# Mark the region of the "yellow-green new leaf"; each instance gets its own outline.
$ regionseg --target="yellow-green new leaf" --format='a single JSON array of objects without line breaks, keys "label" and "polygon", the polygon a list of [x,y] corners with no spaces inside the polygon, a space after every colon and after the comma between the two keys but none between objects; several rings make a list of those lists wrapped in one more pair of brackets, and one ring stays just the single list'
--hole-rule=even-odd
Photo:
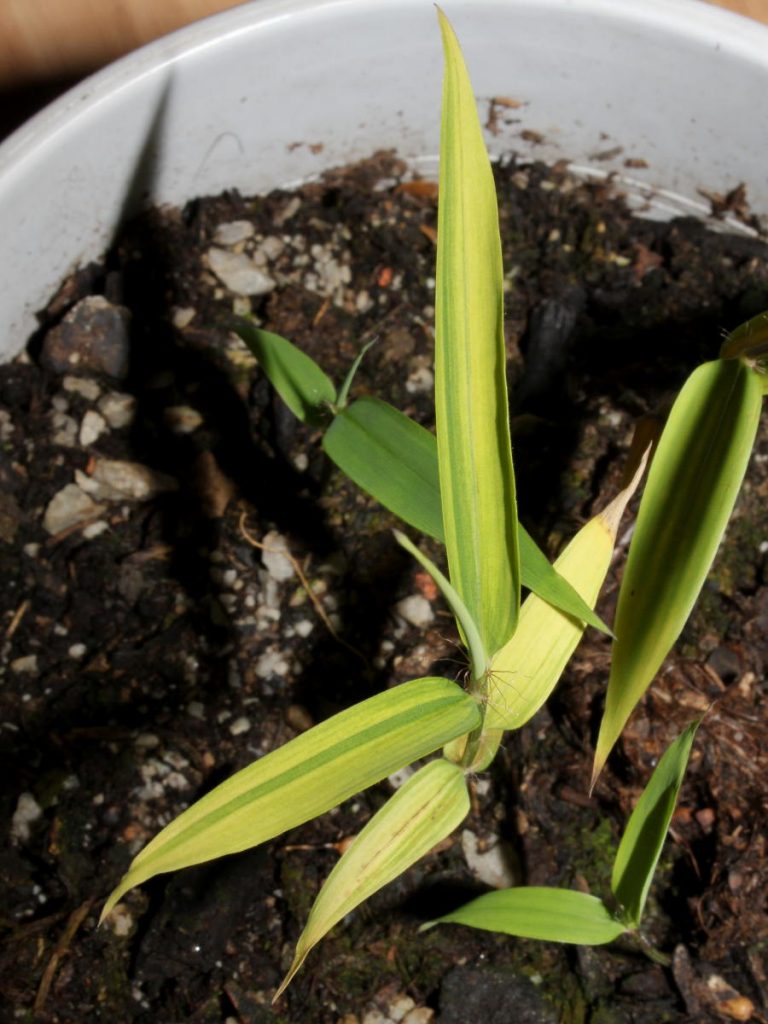
[{"label": "yellow-green new leaf", "polygon": [[441,500],[450,579],[478,625],[486,650],[497,651],[513,633],[519,609],[520,589],[515,488],[509,431],[503,326],[503,275],[495,185],[483,138],[472,88],[456,36],[444,15],[438,10],[445,54],[440,159],[436,288],[435,406]]},{"label": "yellow-green new leaf", "polygon": [[[511,639],[492,659],[487,688],[488,706],[483,730],[519,728],[535,714],[551,693],[584,632],[584,623],[560,611],[536,595],[531,593],[523,604],[517,629]],[[572,585],[590,607],[594,606],[610,565],[619,524],[627,504],[637,487],[645,467],[643,457],[631,482],[597,515],[578,532],[554,563],[556,571]]]},{"label": "yellow-green new leaf", "polygon": [[610,942],[627,930],[626,925],[616,919],[601,900],[596,897],[580,892],[548,887],[519,887],[487,893],[429,924],[452,923],[515,936],[555,942],[595,945]]},{"label": "yellow-green new leaf", "polygon": [[293,962],[275,997],[279,997],[301,966],[310,950],[336,924],[362,902],[402,873],[454,830],[469,813],[470,803],[463,770],[441,758],[422,768],[380,809],[359,834],[333,870],[320,891],[297,945]]},{"label": "yellow-green new leaf", "polygon": [[760,418],[762,395],[761,377],[739,359],[722,359],[700,365],[688,379],[675,402],[656,451],[642,499],[620,591],[614,629],[616,635],[605,708],[598,739],[593,776],[595,780],[634,707],[645,692],[685,624],[708,573],[734,505],[747,465]]},{"label": "yellow-green new leaf", "polygon": [[140,852],[107,902],[102,919],[127,890],[156,875],[250,848],[317,816],[418,758],[428,755],[453,738],[478,727],[481,718],[476,702],[454,682],[436,676],[405,683],[360,703],[318,725],[235,774],[181,814]]}]

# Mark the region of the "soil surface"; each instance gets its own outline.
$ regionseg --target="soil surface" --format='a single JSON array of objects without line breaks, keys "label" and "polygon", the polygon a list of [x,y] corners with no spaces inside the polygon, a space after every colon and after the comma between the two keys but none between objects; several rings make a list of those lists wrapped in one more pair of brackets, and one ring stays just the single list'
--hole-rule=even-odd
[{"label": "soil surface", "polygon": [[[384,782],[320,819],[251,852],[159,878],[128,894],[105,926],[95,929],[100,905],[140,847],[189,803],[240,767],[354,701],[427,672],[460,678],[455,630],[433,587],[391,538],[393,519],[341,477],[320,452],[319,436],[291,418],[230,326],[243,314],[301,344],[338,383],[365,342],[375,338],[352,393],[374,393],[431,425],[436,186],[405,181],[401,164],[387,154],[298,190],[255,199],[228,194],[145,216],[125,229],[103,263],[78,270],[54,297],[27,352],[0,371],[0,557],[4,581],[0,704],[4,846],[0,852],[2,1021],[235,1024],[383,1024],[640,1023],[768,1020],[765,695],[768,658],[768,431],[763,428],[726,542],[685,633],[627,730],[592,798],[586,792],[609,659],[608,641],[590,630],[548,707],[506,741],[492,769],[473,781],[473,811],[458,833],[353,914],[313,954],[281,1002],[270,1004],[314,896],[344,846],[393,790]],[[722,333],[768,306],[768,248],[759,238],[727,236],[688,220],[662,224],[635,218],[610,184],[584,184],[557,168],[507,162],[497,169],[508,294],[506,330],[521,518],[551,554],[615,492],[636,421],[663,412],[692,367],[717,353]],[[658,964],[630,941],[589,949],[523,941],[446,925],[419,936],[417,925],[495,884],[550,884],[607,894],[612,853],[628,814],[665,745],[714,701],[700,733],[646,915],[646,939],[670,959]],[[635,502],[599,610],[611,618]]]}]

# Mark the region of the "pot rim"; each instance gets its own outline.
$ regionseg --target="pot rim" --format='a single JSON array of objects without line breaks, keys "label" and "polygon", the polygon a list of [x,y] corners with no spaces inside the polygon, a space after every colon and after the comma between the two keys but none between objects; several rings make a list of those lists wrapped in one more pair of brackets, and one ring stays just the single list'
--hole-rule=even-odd
[{"label": "pot rim", "polygon": [[[192,24],[138,49],[81,82],[36,115],[0,145],[0,233],[5,241],[6,271],[0,279],[0,361],[20,350],[39,323],[37,314],[67,274],[104,254],[125,218],[147,203],[181,205],[194,197],[233,188],[248,196],[314,179],[330,168],[369,157],[376,149],[394,148],[414,171],[431,174],[437,165],[441,58],[432,0],[255,0]],[[447,10],[461,36],[480,104],[519,88],[522,108],[486,136],[493,156],[511,152],[551,162],[565,158],[576,173],[614,180],[636,207],[662,218],[682,214],[706,218],[709,210],[700,189],[726,194],[744,181],[754,210],[768,215],[763,139],[768,127],[768,27],[699,0],[446,0]],[[727,228],[749,234],[750,229],[731,217]],[[350,34],[344,49],[337,43],[342,27]],[[416,61],[412,74],[402,72],[407,60]]]},{"label": "pot rim", "polygon": [[[24,158],[53,133],[64,129],[88,109],[104,102],[105,96],[130,87],[147,75],[243,31],[263,30],[274,23],[296,16],[324,17],[328,12],[361,10],[376,2],[391,9],[394,18],[397,11],[423,7],[426,0],[253,0],[194,22],[144,45],[91,74],[47,105],[0,143],[0,188],[3,174],[16,160]],[[515,6],[556,13],[577,11],[587,17],[597,17],[627,24],[656,24],[668,32],[712,42],[718,50],[726,48],[741,58],[764,66],[768,75],[768,26],[703,0],[474,0],[474,10]],[[456,6],[468,6],[467,0],[457,1]]]}]

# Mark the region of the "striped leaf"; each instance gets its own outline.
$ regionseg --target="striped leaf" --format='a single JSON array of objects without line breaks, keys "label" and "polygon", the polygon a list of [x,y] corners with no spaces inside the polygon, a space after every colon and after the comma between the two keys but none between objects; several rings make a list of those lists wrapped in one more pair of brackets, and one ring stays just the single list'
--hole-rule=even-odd
[{"label": "striped leaf", "polygon": [[368,823],[355,839],[326,880],[313,906],[307,923],[299,939],[291,967],[275,996],[279,997],[301,966],[310,950],[343,918],[362,902],[402,873],[454,830],[469,813],[470,803],[463,771],[441,758],[424,767],[408,780]]},{"label": "striped leaf", "polygon": [[616,635],[604,715],[600,727],[593,773],[593,784],[621,730],[683,628],[708,573],[735,502],[745,472],[759,421],[762,399],[762,379],[738,358],[703,363],[689,378],[675,401],[655,455],[641,503],[621,587],[614,627]]},{"label": "striped leaf", "polygon": [[456,684],[440,677],[428,677],[396,686],[328,719],[243,769],[182,813],[139,853],[105,905],[102,919],[126,891],[153,876],[253,847],[319,815],[409,763],[432,752],[450,740],[479,726],[480,713],[474,700]]},{"label": "striped leaf", "polygon": [[496,652],[514,632],[519,608],[520,589],[516,502],[509,427],[503,324],[503,272],[494,179],[484,143],[472,88],[456,36],[444,15],[438,9],[445,56],[441,137],[437,251],[435,389],[437,447],[444,528],[450,578],[480,630],[486,649]]}]

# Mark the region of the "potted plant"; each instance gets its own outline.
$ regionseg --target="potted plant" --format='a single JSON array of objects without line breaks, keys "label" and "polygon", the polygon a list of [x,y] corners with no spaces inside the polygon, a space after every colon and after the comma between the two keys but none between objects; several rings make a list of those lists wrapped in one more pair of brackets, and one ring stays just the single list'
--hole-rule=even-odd
[{"label": "potted plant", "polygon": [[[504,121],[504,114],[500,119],[498,116],[500,108],[504,112],[514,111],[516,112],[522,110],[527,115],[527,108],[517,105],[521,102],[525,102],[525,99],[521,100],[516,96],[512,96],[496,88],[494,88],[492,93],[489,94],[496,100],[492,105],[492,115],[496,107],[496,120],[490,120],[490,124],[499,131],[500,136],[504,134],[505,129],[503,125],[500,130],[499,120]],[[144,149],[143,157],[145,157],[153,152],[154,148],[162,143],[162,122],[165,115],[166,111],[171,110],[173,103],[177,101],[176,97],[178,96],[178,85],[171,85],[166,98],[161,106],[161,110],[157,112],[157,116],[154,130],[155,132],[154,136],[147,140],[147,144]],[[511,131],[516,132],[521,131],[526,133],[532,141],[532,143],[541,146],[547,144],[546,139],[546,132],[544,133],[544,137],[542,137],[543,134],[540,129],[526,126],[522,128],[517,124],[515,124],[506,127]],[[312,55],[312,60],[307,59],[307,62],[301,68],[301,73],[300,77],[305,85],[304,93],[306,93],[306,88],[310,81],[313,68],[316,67],[317,59],[317,54],[315,51]],[[147,785],[151,783],[153,777],[151,769],[154,770],[156,776],[163,777],[169,773],[165,770],[157,765],[150,765],[150,768],[147,768],[147,772],[148,778],[146,779]],[[236,987],[230,987],[227,996],[233,1006],[238,1008],[238,999],[246,997],[239,994]],[[318,39],[324,38],[322,32],[318,32],[317,25],[314,21],[315,14],[313,13],[309,16],[311,21],[312,27],[313,44],[316,45]],[[148,178],[153,178],[152,168],[153,162],[151,161],[143,160],[142,167],[142,174],[148,174]],[[622,157],[624,157],[624,153],[620,154],[615,153],[611,156],[606,156],[607,151],[601,151],[601,156],[605,158],[606,165],[610,166],[610,161],[616,161]],[[314,590],[311,581],[306,581],[300,577],[304,591],[308,594],[310,593],[314,594]],[[369,59],[366,63],[366,74],[368,75],[375,71],[377,66],[376,61],[372,61]],[[536,14],[526,8],[521,12],[520,16],[525,20],[532,17],[536,21]],[[600,32],[598,28],[596,28],[595,24],[590,24],[590,36],[600,40]],[[611,59],[611,63],[613,62],[621,49],[621,46],[616,43],[613,44],[613,49],[607,48],[614,54]],[[79,922],[76,918],[71,918],[70,923],[72,927],[78,927],[82,922],[89,908],[89,906],[84,912],[83,918],[81,918]],[[626,159],[636,164],[639,164],[644,158],[634,155],[626,158],[621,162],[624,164]],[[332,7],[325,11],[325,15],[331,18],[337,17],[339,11]],[[224,132],[219,136],[220,140],[220,144],[226,147],[229,136]],[[558,67],[561,73],[564,71],[563,62],[564,58],[560,52],[558,55]],[[639,144],[634,140],[642,138],[642,136],[638,135],[631,142],[628,138],[626,142],[618,142],[615,144],[627,144],[634,145]],[[39,1010],[43,1008],[49,993],[47,989],[43,991],[43,997]],[[264,31],[274,32],[274,25],[269,22],[268,17],[265,23],[267,27]],[[498,15],[501,9],[493,5],[488,8],[490,13]],[[289,884],[290,874],[290,870],[285,873],[286,886]],[[725,188],[725,185],[718,182],[710,182],[709,188],[711,188],[716,184],[720,184],[720,187]],[[51,978],[55,971],[56,965],[51,960],[48,964],[53,964],[51,971]],[[289,122],[291,129],[295,128],[298,122],[292,120]],[[737,999],[741,996],[735,991],[731,998],[732,1001]],[[691,986],[691,998],[695,998],[695,986]],[[230,733],[231,736],[236,736],[241,733],[239,729]],[[329,139],[333,139],[334,136],[332,131],[329,127],[328,136]],[[626,168],[625,166],[624,170],[634,170],[639,171],[642,169],[638,167]],[[577,35],[573,36],[572,30],[570,36],[570,40],[581,38]],[[291,567],[294,572],[298,571],[296,564],[291,563]],[[621,89],[617,86],[622,84],[620,82],[616,87],[619,91],[613,95],[621,95]],[[266,550],[265,555],[274,555],[276,552]],[[132,179],[132,188],[135,196],[135,192],[135,179]],[[122,119],[118,118],[125,129],[127,123]],[[355,12],[354,5],[349,5],[352,15]],[[294,137],[291,142],[299,142],[303,140]],[[13,631],[13,636],[18,632],[18,623]],[[511,115],[506,115],[511,121],[517,116],[515,113],[514,117]],[[384,126],[383,136],[386,141],[386,126]],[[98,499],[104,496],[97,494],[94,491],[95,498]],[[366,27],[366,31],[370,31],[372,27],[370,23]],[[236,719],[236,721],[232,722],[232,727],[238,723],[241,719]],[[250,722],[248,727],[243,730],[244,733],[250,731]],[[143,80],[143,88],[147,88],[147,81]],[[269,544],[265,542],[261,542],[267,549],[269,548]],[[469,50],[470,43],[465,40],[465,45]],[[499,139],[499,135],[493,135],[492,133],[492,139]],[[361,23],[358,23],[358,29],[362,32],[362,27]],[[26,614],[26,610],[19,619],[18,622],[22,622],[23,615]],[[339,83],[338,80],[335,84],[335,88],[339,89]],[[273,683],[269,682],[270,676],[267,676],[268,685],[273,685]],[[638,27],[641,23],[635,23],[635,28],[639,31]],[[329,154],[324,153],[323,158],[324,159],[328,158]],[[22,821],[23,815],[19,815],[18,822]],[[319,155],[315,153],[311,156],[316,159]],[[328,146],[332,145],[328,140],[324,144]],[[359,75],[360,71],[358,66],[355,73]],[[382,281],[385,281],[386,275],[382,274]],[[198,914],[198,924],[194,927],[199,928],[199,911]],[[24,667],[18,667],[20,671],[25,671]],[[205,53],[199,53],[199,56],[205,57]],[[578,147],[572,153],[579,153]],[[85,479],[81,479],[81,484],[86,483]],[[283,552],[282,556],[284,559],[288,557]],[[113,110],[113,118],[118,117]],[[331,1008],[327,1007],[327,1012],[332,1012]],[[612,23],[612,16],[607,19]],[[55,811],[48,811],[51,813],[55,816]],[[575,27],[570,24],[570,28],[571,30]],[[431,9],[429,13],[430,21],[431,19]],[[103,481],[97,479],[97,482],[102,483]],[[425,35],[429,33],[425,28]],[[594,88],[592,94],[594,102]],[[16,621],[14,615],[12,622]],[[625,14],[620,19],[621,23]],[[253,686],[253,681],[248,684]],[[390,9],[389,13],[390,17],[392,13]],[[234,34],[234,38],[237,38],[237,34]],[[400,146],[400,152],[402,152],[402,146]],[[87,395],[81,395],[86,399]],[[342,93],[346,94],[343,89],[342,88]],[[38,804],[38,809],[42,810],[39,805]],[[617,62],[625,63],[622,60]],[[333,159],[333,155],[331,153],[331,159]],[[405,10],[409,5],[402,9]],[[552,71],[553,70],[549,69],[551,75]],[[162,761],[162,759],[157,759],[155,760]],[[735,1003],[732,1005],[737,1008]],[[330,37],[330,28],[329,30],[329,39]],[[615,148],[615,146],[611,146],[610,148]],[[83,254],[80,253],[81,259]],[[591,13],[595,13],[594,9]],[[383,27],[381,31],[385,31]],[[679,43],[678,39],[675,43]],[[377,126],[381,129],[381,125]],[[200,167],[200,163],[196,166]],[[233,182],[229,181],[229,185]],[[740,213],[744,211],[736,211]],[[386,287],[386,285],[382,285],[382,287]],[[73,389],[77,392],[77,388]],[[282,552],[278,552],[279,556]],[[271,660],[275,660],[273,656]],[[158,739],[157,735],[154,739]],[[18,808],[16,808],[17,814],[18,812]],[[335,164],[338,161],[334,160]],[[274,578],[279,580],[279,577]],[[276,652],[272,651],[273,655]],[[500,140],[500,147],[502,143]],[[292,152],[299,152],[295,150]],[[196,707],[196,713],[198,710]],[[35,820],[33,817],[31,820]],[[86,476],[88,475],[86,471]]]}]

